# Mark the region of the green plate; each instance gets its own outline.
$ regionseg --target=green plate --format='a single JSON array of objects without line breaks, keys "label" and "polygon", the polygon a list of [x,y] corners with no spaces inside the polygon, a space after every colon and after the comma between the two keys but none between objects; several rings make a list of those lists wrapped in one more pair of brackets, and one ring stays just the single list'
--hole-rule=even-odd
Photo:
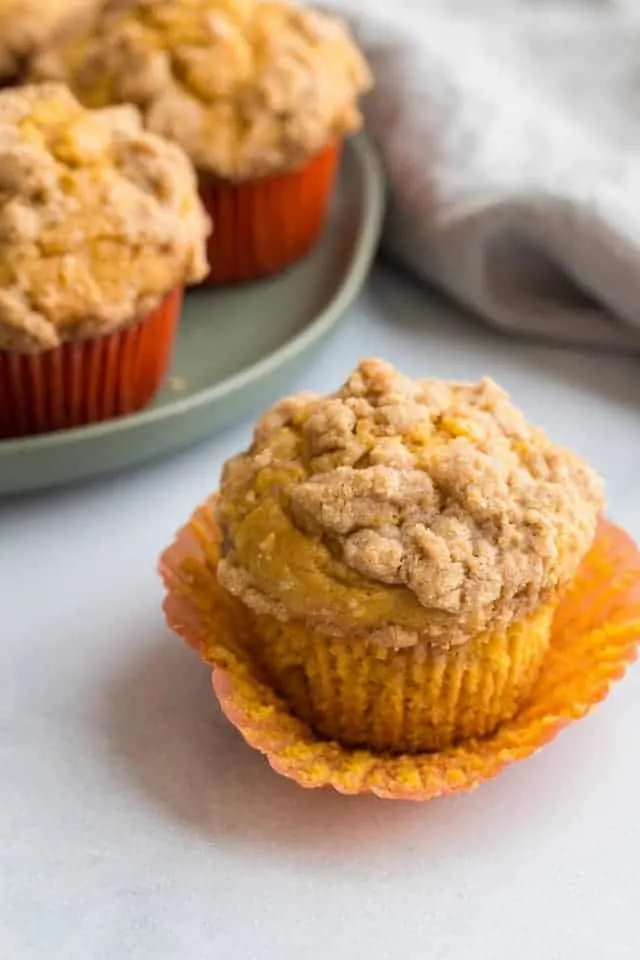
[{"label": "green plate", "polygon": [[173,364],[165,387],[152,406],[139,413],[87,427],[16,440],[0,441],[0,494],[24,492],[91,477],[140,463],[194,443],[286,389],[286,380],[335,326],[361,289],[375,253],[381,229],[384,204],[384,182],[378,155],[364,134],[350,140],[344,152],[332,210],[323,237],[309,258],[276,279],[221,291],[193,290],[187,296]]}]

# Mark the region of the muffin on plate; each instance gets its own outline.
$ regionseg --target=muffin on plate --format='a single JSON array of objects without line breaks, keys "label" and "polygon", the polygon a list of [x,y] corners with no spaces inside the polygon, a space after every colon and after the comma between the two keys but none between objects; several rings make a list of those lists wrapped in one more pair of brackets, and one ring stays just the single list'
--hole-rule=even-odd
[{"label": "muffin on plate", "polygon": [[362,124],[357,99],[372,84],[368,67],[344,25],[338,20],[285,0],[121,0],[110,7],[87,36],[36,61],[35,76],[65,80],[85,105],[100,107],[116,102],[132,102],[142,110],[147,128],[180,143],[198,171],[201,194],[216,226],[209,241],[210,282],[215,284],[249,280],[277,272],[305,255],[314,246],[324,223],[343,139]]},{"label": "muffin on plate", "polygon": [[322,738],[379,752],[429,752],[488,734],[516,713],[531,689],[547,651],[554,610],[592,542],[603,501],[601,480],[576,455],[551,443],[544,433],[530,425],[504,392],[489,379],[476,384],[409,379],[381,361],[363,361],[340,391],[330,396],[299,395],[280,402],[258,423],[251,448],[225,464],[217,506],[221,554],[217,568],[217,582],[242,605],[241,641],[279,696]]},{"label": "muffin on plate", "polygon": [[0,436],[7,437],[80,425],[137,410],[151,400],[160,385],[169,360],[184,284],[199,281],[206,273],[205,247],[209,223],[198,197],[193,169],[179,147],[143,130],[135,107],[117,107],[96,111],[85,110],[65,87],[55,84],[11,88],[0,92]]},{"label": "muffin on plate", "polygon": [[31,57],[38,54],[49,45],[68,39],[73,33],[86,27],[102,5],[102,0],[0,0],[0,85],[6,85],[21,75]]}]

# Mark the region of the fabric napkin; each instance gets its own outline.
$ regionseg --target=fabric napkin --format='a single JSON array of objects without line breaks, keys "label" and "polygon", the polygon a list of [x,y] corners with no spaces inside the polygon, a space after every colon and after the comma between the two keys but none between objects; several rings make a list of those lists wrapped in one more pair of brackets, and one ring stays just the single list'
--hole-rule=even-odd
[{"label": "fabric napkin", "polygon": [[377,84],[365,105],[366,121],[381,150],[390,182],[390,208],[384,242],[387,251],[419,276],[439,286],[494,325],[511,332],[640,354],[640,0],[377,0],[339,0],[328,5],[349,20],[371,61]]}]

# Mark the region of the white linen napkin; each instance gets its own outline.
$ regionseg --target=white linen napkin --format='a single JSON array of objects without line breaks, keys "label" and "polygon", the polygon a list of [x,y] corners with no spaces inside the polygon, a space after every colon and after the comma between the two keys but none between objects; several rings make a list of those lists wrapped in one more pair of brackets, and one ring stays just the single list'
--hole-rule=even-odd
[{"label": "white linen napkin", "polygon": [[376,0],[332,0],[330,7],[346,16],[364,46],[376,76],[376,90],[366,99],[367,126],[379,143],[390,181],[390,208],[384,243],[387,250],[418,275],[438,285],[487,320],[506,331],[631,352],[640,351],[640,0]]}]

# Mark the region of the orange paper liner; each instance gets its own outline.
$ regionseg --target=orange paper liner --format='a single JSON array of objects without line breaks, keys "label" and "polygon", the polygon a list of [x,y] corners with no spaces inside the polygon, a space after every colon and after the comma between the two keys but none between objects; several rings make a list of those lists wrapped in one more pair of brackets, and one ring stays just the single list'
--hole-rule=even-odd
[{"label": "orange paper liner", "polygon": [[163,607],[169,626],[214,666],[213,687],[225,714],[250,745],[265,754],[274,770],[308,788],[331,787],[344,794],[371,793],[383,798],[422,801],[452,793],[472,790],[516,761],[524,760],[554,738],[564,726],[582,717],[607,696],[612,683],[623,676],[627,666],[636,656],[640,633],[640,554],[627,534],[606,520],[601,520],[595,542],[556,613],[550,649],[531,696],[519,714],[485,739],[468,741],[439,752],[388,756],[319,739],[307,725],[292,715],[286,705],[263,680],[257,667],[247,654],[242,633],[249,627],[240,604],[218,586],[215,575],[219,544],[213,498],[198,509],[161,558],[160,569],[168,592]]},{"label": "orange paper liner", "polygon": [[324,150],[301,168],[281,175],[248,182],[232,183],[203,175],[200,179],[200,196],[214,223],[207,250],[210,272],[205,284],[222,285],[249,281],[278,273],[310,252],[318,239],[324,224],[340,155],[340,145],[334,144]]},{"label": "orange paper liner", "polygon": [[170,361],[175,331],[179,319],[183,292],[181,286],[168,295],[159,306],[145,318],[126,328],[96,339],[64,344],[56,349],[33,354],[0,351],[0,438],[16,437],[81,426],[134,412],[149,403],[161,385]]}]

